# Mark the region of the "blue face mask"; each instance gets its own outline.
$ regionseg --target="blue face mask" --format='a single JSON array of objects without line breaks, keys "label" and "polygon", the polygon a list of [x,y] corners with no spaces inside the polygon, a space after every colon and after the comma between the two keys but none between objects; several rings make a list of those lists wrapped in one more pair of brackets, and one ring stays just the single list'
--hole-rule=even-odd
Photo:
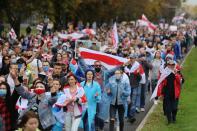
[{"label": "blue face mask", "polygon": [[18,68],[20,72],[21,67],[22,69],[23,64],[18,64]]},{"label": "blue face mask", "polygon": [[44,73],[45,71],[46,73],[49,69],[49,66],[43,66]]},{"label": "blue face mask", "polygon": [[5,89],[0,89],[0,97],[5,97],[7,93],[7,90]]}]

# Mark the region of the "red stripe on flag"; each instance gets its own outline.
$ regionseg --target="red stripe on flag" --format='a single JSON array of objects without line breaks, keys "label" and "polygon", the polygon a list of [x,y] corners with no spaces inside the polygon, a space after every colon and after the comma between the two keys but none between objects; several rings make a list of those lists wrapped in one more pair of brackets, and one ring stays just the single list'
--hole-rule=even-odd
[{"label": "red stripe on flag", "polygon": [[104,55],[98,54],[87,52],[81,51],[80,53],[82,58],[87,59],[91,59],[103,62],[109,65],[117,65],[115,66],[120,65],[125,64],[122,62],[117,60],[117,59]]},{"label": "red stripe on flag", "polygon": [[71,62],[73,65],[76,65],[77,63],[75,59],[72,59]]}]

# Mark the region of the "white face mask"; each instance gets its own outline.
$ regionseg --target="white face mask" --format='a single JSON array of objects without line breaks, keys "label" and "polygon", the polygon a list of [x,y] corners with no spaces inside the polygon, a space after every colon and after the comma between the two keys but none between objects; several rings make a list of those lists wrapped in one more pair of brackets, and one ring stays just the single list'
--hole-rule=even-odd
[{"label": "white face mask", "polygon": [[15,59],[11,59],[11,63],[16,63],[18,61]]},{"label": "white face mask", "polygon": [[117,80],[120,80],[122,75],[120,74],[116,74],[115,76]]}]

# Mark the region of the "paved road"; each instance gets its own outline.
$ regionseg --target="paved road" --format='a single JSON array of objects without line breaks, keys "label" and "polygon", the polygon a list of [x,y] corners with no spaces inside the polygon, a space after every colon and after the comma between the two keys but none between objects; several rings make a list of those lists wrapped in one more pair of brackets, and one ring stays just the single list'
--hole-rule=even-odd
[{"label": "paved road", "polygon": [[[139,125],[146,115],[152,106],[153,104],[153,102],[150,102],[151,93],[147,93],[146,95],[146,99],[145,112],[140,112],[138,115],[136,112],[136,121],[132,124],[128,122],[126,121],[128,120],[125,120],[125,124],[124,131],[135,131]],[[104,131],[109,131],[109,123],[105,124],[105,126]],[[186,54],[183,54],[184,57],[182,58],[185,58]],[[191,50],[192,45],[191,48],[190,46],[188,50]],[[119,131],[118,129],[117,131]],[[181,62],[182,64],[182,61]]]},{"label": "paved road", "polygon": [[[153,102],[150,102],[150,98],[151,94],[149,93],[147,93],[146,96],[147,98],[146,99],[145,112],[136,113],[136,120],[133,124],[129,123],[126,119],[125,122],[124,131],[135,131],[139,125],[146,115],[152,106],[153,104]],[[105,123],[104,131],[109,131],[109,123]],[[81,129],[79,129],[79,131],[84,131]],[[120,130],[115,130],[118,131]]]},{"label": "paved road", "polygon": [[[154,102],[150,102],[150,95],[151,97],[150,93],[147,93],[146,97],[147,96],[146,100],[145,111],[146,112],[142,112],[138,113],[140,114],[136,113],[136,121],[132,124],[128,122],[127,121],[126,119],[125,122],[124,131],[135,131],[139,125],[146,115],[151,107],[152,107],[153,103]],[[109,131],[109,123],[106,123],[105,126],[104,131]]]}]

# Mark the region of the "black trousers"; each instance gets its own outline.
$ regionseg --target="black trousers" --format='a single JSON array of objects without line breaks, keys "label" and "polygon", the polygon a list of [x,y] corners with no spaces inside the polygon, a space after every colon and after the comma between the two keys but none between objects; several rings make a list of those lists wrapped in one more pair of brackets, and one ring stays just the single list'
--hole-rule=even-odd
[{"label": "black trousers", "polygon": [[176,117],[178,108],[178,99],[174,99],[166,98],[164,97],[163,103],[163,107],[164,115],[166,115],[168,122],[176,121]]},{"label": "black trousers", "polygon": [[123,131],[124,129],[124,112],[125,110],[123,105],[110,105],[110,122],[109,129],[110,131],[114,131],[114,125],[116,116],[116,112],[118,109],[119,123],[120,131]]}]

